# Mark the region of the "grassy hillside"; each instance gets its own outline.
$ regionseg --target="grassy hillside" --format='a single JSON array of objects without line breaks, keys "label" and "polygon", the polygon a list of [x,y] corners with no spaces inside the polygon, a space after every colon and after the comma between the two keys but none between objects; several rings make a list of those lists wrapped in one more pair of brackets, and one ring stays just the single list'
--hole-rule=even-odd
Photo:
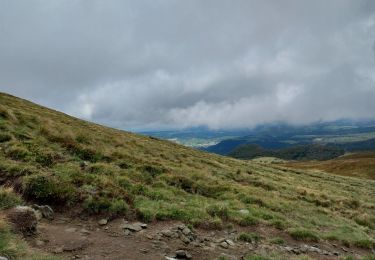
[{"label": "grassy hillside", "polygon": [[358,153],[350,154],[331,160],[320,162],[316,161],[296,162],[289,162],[285,163],[286,166],[301,169],[313,169],[320,170],[339,175],[356,177],[375,180],[375,152],[364,152],[362,153]]},{"label": "grassy hillside", "polygon": [[[295,239],[308,241],[333,240],[365,248],[373,247],[375,235],[375,182],[302,170],[292,170],[279,166],[238,160],[219,156],[187,148],[177,144],[113,129],[83,121],[5,94],[0,94],[0,184],[13,188],[24,200],[48,204],[63,211],[70,208],[80,209],[83,214],[103,214],[111,217],[122,216],[129,218],[137,217],[145,221],[176,219],[204,228],[220,228],[227,225],[251,226],[256,225],[283,230]],[[1,198],[3,209],[17,203],[13,200],[7,200],[9,194]]]}]

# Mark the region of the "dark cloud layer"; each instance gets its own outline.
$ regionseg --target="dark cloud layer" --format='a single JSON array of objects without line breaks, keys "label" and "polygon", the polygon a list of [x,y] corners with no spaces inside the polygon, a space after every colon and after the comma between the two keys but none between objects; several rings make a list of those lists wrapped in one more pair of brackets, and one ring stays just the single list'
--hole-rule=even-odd
[{"label": "dark cloud layer", "polygon": [[333,0],[329,1],[273,0],[241,0],[235,1],[225,0],[189,1],[169,0],[111,1],[47,0],[0,0],[0,90],[14,94],[86,119],[118,127],[132,129],[167,127],[187,127],[204,125],[214,128],[249,127],[266,122],[283,121],[291,123],[307,123],[319,120],[333,120],[341,118],[375,118],[375,5],[373,0]]}]

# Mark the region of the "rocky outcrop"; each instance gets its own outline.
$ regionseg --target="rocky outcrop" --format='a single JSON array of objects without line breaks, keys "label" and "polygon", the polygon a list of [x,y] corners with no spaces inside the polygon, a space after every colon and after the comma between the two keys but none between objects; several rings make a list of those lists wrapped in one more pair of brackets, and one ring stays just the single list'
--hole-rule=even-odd
[{"label": "rocky outcrop", "polygon": [[25,235],[31,235],[35,234],[37,230],[38,220],[36,211],[32,208],[27,206],[17,206],[9,211],[7,218],[11,225],[14,231],[17,232],[21,233]]},{"label": "rocky outcrop", "polygon": [[54,212],[50,206],[46,205],[42,205],[40,206],[35,204],[31,207],[38,213],[40,213],[40,216],[47,219],[52,220],[54,217]]}]

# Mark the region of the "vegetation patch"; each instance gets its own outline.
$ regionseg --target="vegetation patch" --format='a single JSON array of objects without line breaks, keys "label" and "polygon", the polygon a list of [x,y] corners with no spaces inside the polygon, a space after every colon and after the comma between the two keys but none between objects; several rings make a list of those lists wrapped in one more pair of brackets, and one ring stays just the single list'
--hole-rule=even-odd
[{"label": "vegetation patch", "polygon": [[76,193],[76,189],[69,182],[62,180],[55,176],[51,175],[32,175],[24,178],[24,185],[23,189],[25,197],[29,199],[38,201],[43,203],[52,204],[68,204],[72,202],[75,198]]},{"label": "vegetation patch", "polygon": [[254,233],[242,233],[238,236],[238,240],[251,243],[255,243],[260,241],[261,239],[261,238],[258,234]]},{"label": "vegetation patch", "polygon": [[12,188],[6,188],[0,187],[0,210],[2,210],[14,207],[15,206],[22,204],[23,202],[22,198],[17,194],[14,192]]},{"label": "vegetation patch", "polygon": [[314,242],[318,242],[319,240],[319,238],[317,234],[309,230],[303,229],[293,229],[289,231],[289,234],[296,240],[304,241],[308,242],[309,241]]}]

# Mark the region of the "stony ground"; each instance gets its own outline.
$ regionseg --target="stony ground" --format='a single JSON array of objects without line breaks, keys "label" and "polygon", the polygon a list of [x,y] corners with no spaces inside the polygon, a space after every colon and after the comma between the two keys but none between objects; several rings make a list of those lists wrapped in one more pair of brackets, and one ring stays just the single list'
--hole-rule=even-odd
[{"label": "stony ground", "polygon": [[[295,241],[280,231],[260,226],[252,229],[239,227],[217,231],[210,231],[198,229],[192,230],[180,222],[159,222],[146,225],[139,222],[128,222],[123,219],[116,219],[112,221],[102,220],[70,218],[62,215],[58,215],[52,220],[43,219],[39,224],[37,235],[27,238],[28,243],[36,249],[51,254],[59,256],[64,259],[198,259],[242,259],[251,254],[273,256],[277,259],[301,259],[305,255],[311,259],[339,259],[344,256],[352,255],[356,258],[369,253],[359,249],[349,248],[340,245],[320,243],[316,245]],[[284,245],[277,245],[260,240],[261,241],[244,242],[237,239],[241,232],[255,232],[261,236],[283,237]]]}]

